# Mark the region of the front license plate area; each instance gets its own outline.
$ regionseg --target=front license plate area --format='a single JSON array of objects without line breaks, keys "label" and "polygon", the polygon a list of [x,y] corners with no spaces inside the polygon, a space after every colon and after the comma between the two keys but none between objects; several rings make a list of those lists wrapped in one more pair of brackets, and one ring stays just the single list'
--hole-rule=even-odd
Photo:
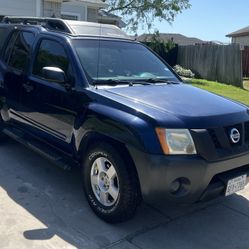
[{"label": "front license plate area", "polygon": [[232,195],[233,194],[245,188],[246,184],[247,175],[243,175],[238,177],[237,177],[229,180],[227,184],[225,195],[226,196]]}]

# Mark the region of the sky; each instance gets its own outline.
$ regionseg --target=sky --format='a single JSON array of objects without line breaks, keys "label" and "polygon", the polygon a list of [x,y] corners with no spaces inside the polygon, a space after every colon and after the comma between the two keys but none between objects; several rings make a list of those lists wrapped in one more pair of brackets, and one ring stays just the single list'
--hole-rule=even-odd
[{"label": "sky", "polygon": [[[169,24],[165,21],[161,22],[157,21],[154,24],[155,28],[159,30],[162,33],[180,33],[187,36],[191,37],[195,37],[201,39],[205,41],[213,41],[230,42],[230,39],[226,37],[226,35],[235,31],[242,28],[249,26],[249,0],[190,0],[191,8],[187,10],[183,10],[183,12],[177,15],[175,20],[172,25]],[[143,33],[143,31],[139,29],[139,33]]]}]

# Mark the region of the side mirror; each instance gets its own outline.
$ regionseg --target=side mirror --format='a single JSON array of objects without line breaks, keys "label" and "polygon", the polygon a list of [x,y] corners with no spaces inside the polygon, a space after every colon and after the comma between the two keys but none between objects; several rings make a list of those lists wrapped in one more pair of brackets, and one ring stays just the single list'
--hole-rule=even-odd
[{"label": "side mirror", "polygon": [[44,78],[51,81],[61,84],[65,84],[66,82],[66,77],[65,72],[61,69],[57,67],[43,67],[42,70],[42,74],[43,78]]}]

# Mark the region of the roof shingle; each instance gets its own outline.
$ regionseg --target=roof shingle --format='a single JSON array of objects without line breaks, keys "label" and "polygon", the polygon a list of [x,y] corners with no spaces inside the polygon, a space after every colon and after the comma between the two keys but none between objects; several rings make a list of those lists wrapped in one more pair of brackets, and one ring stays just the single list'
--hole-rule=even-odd
[{"label": "roof shingle", "polygon": [[229,37],[233,37],[244,36],[249,35],[249,26],[247,27],[246,27],[231,33],[225,36]]}]

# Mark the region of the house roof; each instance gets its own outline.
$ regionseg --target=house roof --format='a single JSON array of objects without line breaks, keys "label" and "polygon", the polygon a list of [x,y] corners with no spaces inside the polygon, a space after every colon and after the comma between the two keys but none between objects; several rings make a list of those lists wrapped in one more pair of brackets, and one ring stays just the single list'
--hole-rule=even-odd
[{"label": "house roof", "polygon": [[103,6],[107,6],[109,5],[105,3],[101,0],[80,0],[78,1],[85,2],[94,4],[105,5]]},{"label": "house roof", "polygon": [[109,5],[107,4],[101,0],[63,0],[63,3],[71,3],[71,4],[73,3],[77,5],[86,4],[94,6],[101,8],[105,8]]},{"label": "house roof", "polygon": [[[160,33],[160,39],[164,41],[172,40],[175,43],[179,45],[192,45],[206,43],[206,42],[197,38],[189,37],[187,37],[181,34],[171,33]],[[138,36],[137,40],[142,41],[150,41],[153,35],[151,34],[144,34],[140,36]]]},{"label": "house roof", "polygon": [[244,36],[249,35],[249,26],[247,27],[246,27],[231,33],[225,36],[229,37],[233,37]]},{"label": "house roof", "polygon": [[219,40],[213,40],[209,42],[210,44],[221,45],[229,45],[230,43],[218,41]]}]

